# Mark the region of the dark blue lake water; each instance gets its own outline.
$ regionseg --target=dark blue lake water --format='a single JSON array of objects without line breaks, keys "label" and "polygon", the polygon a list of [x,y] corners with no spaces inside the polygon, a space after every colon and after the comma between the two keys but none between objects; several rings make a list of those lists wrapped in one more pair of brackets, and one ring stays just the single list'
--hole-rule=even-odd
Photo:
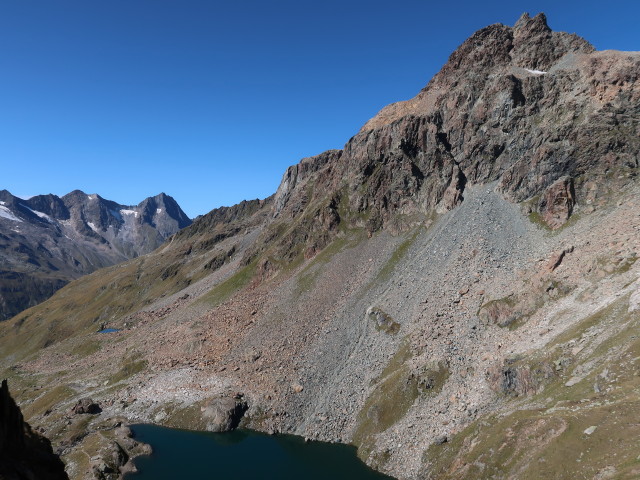
[{"label": "dark blue lake water", "polygon": [[286,435],[270,435],[244,430],[222,433],[197,432],[147,425],[133,425],[132,430],[137,440],[150,444],[154,448],[151,456],[139,457],[134,461],[140,473],[126,475],[125,480],[170,480],[180,479],[191,480],[205,479],[262,480],[327,480],[375,480],[392,479],[369,468],[356,457],[356,448],[344,445],[315,442],[305,443],[301,437]]}]

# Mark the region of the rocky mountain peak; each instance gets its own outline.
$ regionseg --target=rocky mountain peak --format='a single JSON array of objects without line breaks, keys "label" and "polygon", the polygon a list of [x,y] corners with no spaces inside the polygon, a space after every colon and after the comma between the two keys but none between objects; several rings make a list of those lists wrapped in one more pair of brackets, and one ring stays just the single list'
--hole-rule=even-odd
[{"label": "rocky mountain peak", "polygon": [[87,194],[81,190],[77,189],[76,189],[61,197],[63,201],[70,200],[76,200],[85,199],[87,196]]},{"label": "rocky mountain peak", "polygon": [[68,209],[60,197],[52,194],[45,195],[40,195],[32,197],[24,202],[25,204],[34,211],[40,212],[59,220],[66,220],[70,218],[70,214]]},{"label": "rocky mountain peak", "polygon": [[145,221],[155,226],[158,230],[165,238],[174,233],[178,230],[191,224],[191,220],[186,215],[172,197],[163,193],[156,195],[157,196],[147,198],[135,208],[141,212],[140,221]]},{"label": "rocky mountain peak", "polygon": [[453,84],[460,76],[466,77],[471,74],[490,75],[493,69],[511,66],[533,69],[548,69],[559,59],[568,53],[589,53],[595,50],[591,44],[579,36],[562,32],[554,32],[549,28],[545,14],[541,12],[532,18],[525,12],[512,28],[501,24],[493,24],[476,32],[453,53],[439,74],[434,79],[440,88]]},{"label": "rocky mountain peak", "polygon": [[[137,207],[143,208],[147,205],[153,205],[157,207],[164,207],[168,209],[179,208],[178,203],[172,197],[168,195],[162,192],[152,197],[149,197],[142,201]],[[181,217],[185,213],[181,212]]]},{"label": "rocky mountain peak", "polygon": [[528,34],[546,32],[550,33],[551,31],[547,23],[547,18],[545,14],[541,12],[531,18],[528,12],[524,12],[515,24],[513,28],[517,35],[522,34]]},{"label": "rocky mountain peak", "polygon": [[[605,175],[608,167],[602,160],[606,156],[623,170],[618,176],[626,179],[626,165],[635,168],[636,139],[610,128],[618,111],[629,112],[629,130],[637,104],[629,100],[634,94],[633,72],[637,69],[637,56],[595,52],[591,44],[577,35],[550,30],[544,13],[531,17],[525,13],[513,27],[493,24],[476,32],[453,52],[441,70],[415,98],[383,108],[328,162],[321,161],[329,152],[307,159],[288,169],[275,196],[274,216],[281,219],[293,216],[310,205],[317,209],[311,216],[317,224],[310,227],[319,231],[345,220],[343,212],[359,212],[353,222],[366,216],[369,232],[388,226],[393,230],[407,228],[397,224],[396,212],[406,214],[448,210],[462,203],[466,186],[497,182],[497,189],[512,202],[536,198],[536,211],[555,228],[568,219],[572,204],[594,192],[586,190],[597,177]],[[312,190],[305,187],[307,175],[323,185]],[[309,192],[336,192],[329,198],[311,198]],[[312,238],[309,252],[316,251],[326,242]],[[603,102],[604,94],[597,89],[604,81],[607,85],[609,103]],[[550,188],[554,181],[567,176],[560,187]],[[603,140],[610,135],[625,137],[617,141]],[[556,200],[551,193],[571,201]],[[556,203],[566,211],[556,213]],[[575,196],[566,192],[575,187]]]},{"label": "rocky mountain peak", "polygon": [[442,105],[455,109],[461,115],[465,115],[469,112],[460,106],[458,96],[471,96],[463,102],[477,103],[484,88],[496,89],[500,85],[507,86],[513,83],[513,75],[524,73],[539,75],[546,73],[563,58],[570,54],[577,55],[594,53],[595,49],[589,42],[574,34],[552,31],[547,24],[546,16],[541,12],[532,18],[525,12],[513,27],[497,23],[478,30],[460,45],[451,55],[443,67],[413,99],[395,103],[383,108],[379,113],[362,127],[361,132],[375,129],[409,115],[438,118],[443,116]]},{"label": "rocky mountain peak", "polygon": [[554,32],[549,28],[545,14],[540,13],[531,19],[525,12],[512,28],[513,36],[513,50],[511,54],[514,65],[523,68],[536,69],[542,71],[547,70],[563,56],[570,53],[590,53],[594,51],[594,47],[584,39],[576,35],[563,32]]}]

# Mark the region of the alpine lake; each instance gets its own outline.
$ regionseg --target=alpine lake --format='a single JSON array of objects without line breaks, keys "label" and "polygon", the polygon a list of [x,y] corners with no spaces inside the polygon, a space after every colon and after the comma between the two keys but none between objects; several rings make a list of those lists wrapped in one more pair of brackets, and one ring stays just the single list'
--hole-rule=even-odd
[{"label": "alpine lake", "polygon": [[270,435],[247,430],[236,430],[224,433],[217,433],[183,430],[144,424],[131,426],[135,439],[152,445],[153,453],[149,456],[142,456],[134,459],[138,472],[126,474],[125,480],[173,480],[178,478],[192,480],[228,479],[241,480],[255,479],[268,480],[326,480],[380,480],[393,478],[374,471],[357,458],[355,447],[346,445],[321,442],[305,442],[302,437],[287,435]]}]

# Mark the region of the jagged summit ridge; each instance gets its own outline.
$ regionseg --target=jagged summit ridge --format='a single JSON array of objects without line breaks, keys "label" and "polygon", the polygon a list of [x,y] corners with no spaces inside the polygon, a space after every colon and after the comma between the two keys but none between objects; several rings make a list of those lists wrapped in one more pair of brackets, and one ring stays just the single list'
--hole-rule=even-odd
[{"label": "jagged summit ridge", "polygon": [[591,44],[579,36],[562,32],[554,32],[548,27],[545,14],[541,13],[532,18],[525,12],[512,28],[501,24],[495,24],[484,28],[475,33],[452,54],[440,73],[435,77],[436,81],[442,76],[447,77],[452,70],[469,69],[478,73],[482,73],[481,69],[495,67],[499,65],[511,65],[517,67],[542,70],[548,69],[559,59],[563,56],[570,53],[590,53],[595,50]]},{"label": "jagged summit ridge", "polygon": [[434,107],[436,97],[452,83],[470,73],[482,76],[490,76],[491,70],[497,66],[511,66],[527,69],[544,71],[565,54],[592,53],[595,49],[589,42],[577,35],[563,32],[554,32],[549,28],[545,14],[540,13],[532,18],[524,12],[514,26],[510,27],[498,23],[486,27],[477,31],[451,54],[447,62],[415,99],[405,102],[399,102],[383,108],[381,112],[363,126],[362,131],[396,120],[400,115]]},{"label": "jagged summit ridge", "polygon": [[[511,202],[528,201],[529,209],[553,229],[562,226],[574,212],[604,199],[613,184],[619,189],[637,174],[640,140],[637,135],[640,115],[640,54],[632,52],[596,52],[591,44],[575,34],[551,31],[543,13],[532,17],[524,13],[514,27],[496,24],[483,28],[462,43],[439,72],[415,98],[387,106],[340,149],[307,158],[286,170],[271,207],[276,223],[262,234],[263,244],[277,238],[276,253],[287,258],[302,250],[311,257],[339,234],[342,225],[365,226],[370,234],[384,227],[396,232],[412,228],[422,215],[450,210],[465,200],[464,188],[496,182],[496,189]],[[275,234],[281,222],[295,221],[287,236]],[[245,254],[247,264],[266,248],[258,245]],[[260,268],[268,272],[274,265],[268,261]]]},{"label": "jagged summit ridge", "polygon": [[[585,182],[604,174],[607,168],[602,160],[606,155],[622,167],[635,165],[636,140],[627,141],[637,121],[638,98],[637,73],[639,57],[636,53],[595,52],[593,46],[577,35],[551,31],[542,13],[534,17],[524,14],[512,28],[498,23],[477,31],[455,51],[441,70],[415,98],[385,107],[352,138],[336,158],[318,171],[327,192],[341,184],[348,184],[348,191],[358,192],[350,197],[350,207],[356,211],[370,210],[378,224],[384,224],[391,211],[428,211],[442,202],[448,187],[460,183],[456,177],[461,174],[470,185],[498,181],[500,190],[509,198],[521,201],[539,194],[564,175]],[[631,119],[619,136],[625,140],[613,141],[613,148],[599,137],[618,134],[611,129],[621,110]],[[285,174],[277,198],[291,198],[292,169]],[[327,155],[323,154],[301,162],[299,168],[305,171]],[[608,101],[604,101],[600,89],[605,89]],[[578,186],[578,198],[587,193]],[[274,208],[279,211],[282,202],[276,201]],[[448,197],[461,199],[461,194]]]}]

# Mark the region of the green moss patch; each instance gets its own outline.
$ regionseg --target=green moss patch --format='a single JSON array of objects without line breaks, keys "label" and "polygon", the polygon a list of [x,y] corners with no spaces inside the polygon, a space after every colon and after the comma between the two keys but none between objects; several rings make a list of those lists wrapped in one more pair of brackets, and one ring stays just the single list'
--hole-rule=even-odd
[{"label": "green moss patch", "polygon": [[412,374],[412,378],[416,381],[419,392],[423,395],[434,395],[441,391],[448,378],[449,378],[450,372],[445,362],[439,361],[441,362],[432,361],[422,366]]},{"label": "green moss patch", "polygon": [[597,475],[607,471],[614,472],[615,476],[601,478],[636,478],[640,473],[640,462],[637,455],[640,450],[640,425],[632,420],[640,407],[640,403],[636,400],[612,406],[601,405],[581,409],[577,406],[558,413],[548,414],[541,410],[520,410],[504,417],[493,417],[468,428],[442,445],[432,445],[423,456],[426,478],[451,479],[506,478],[516,474],[518,479],[565,478],[598,478]]},{"label": "green moss patch", "polygon": [[204,422],[202,416],[202,407],[204,403],[201,401],[185,407],[181,407],[174,405],[165,408],[164,410],[167,416],[166,418],[162,420],[163,424],[170,427],[194,430],[202,430],[204,426]]},{"label": "green moss patch", "polygon": [[373,391],[366,401],[357,418],[357,424],[354,436],[354,442],[358,448],[359,457],[366,459],[369,455],[375,442],[375,435],[384,431],[403,417],[418,396],[419,392],[416,379],[410,376],[409,368],[404,364],[410,355],[410,350],[407,342],[405,341],[381,374],[375,381],[376,385]]},{"label": "green moss patch", "polygon": [[101,342],[95,340],[83,339],[79,339],[75,346],[71,349],[70,354],[83,358],[93,354],[97,352],[101,349]]}]

